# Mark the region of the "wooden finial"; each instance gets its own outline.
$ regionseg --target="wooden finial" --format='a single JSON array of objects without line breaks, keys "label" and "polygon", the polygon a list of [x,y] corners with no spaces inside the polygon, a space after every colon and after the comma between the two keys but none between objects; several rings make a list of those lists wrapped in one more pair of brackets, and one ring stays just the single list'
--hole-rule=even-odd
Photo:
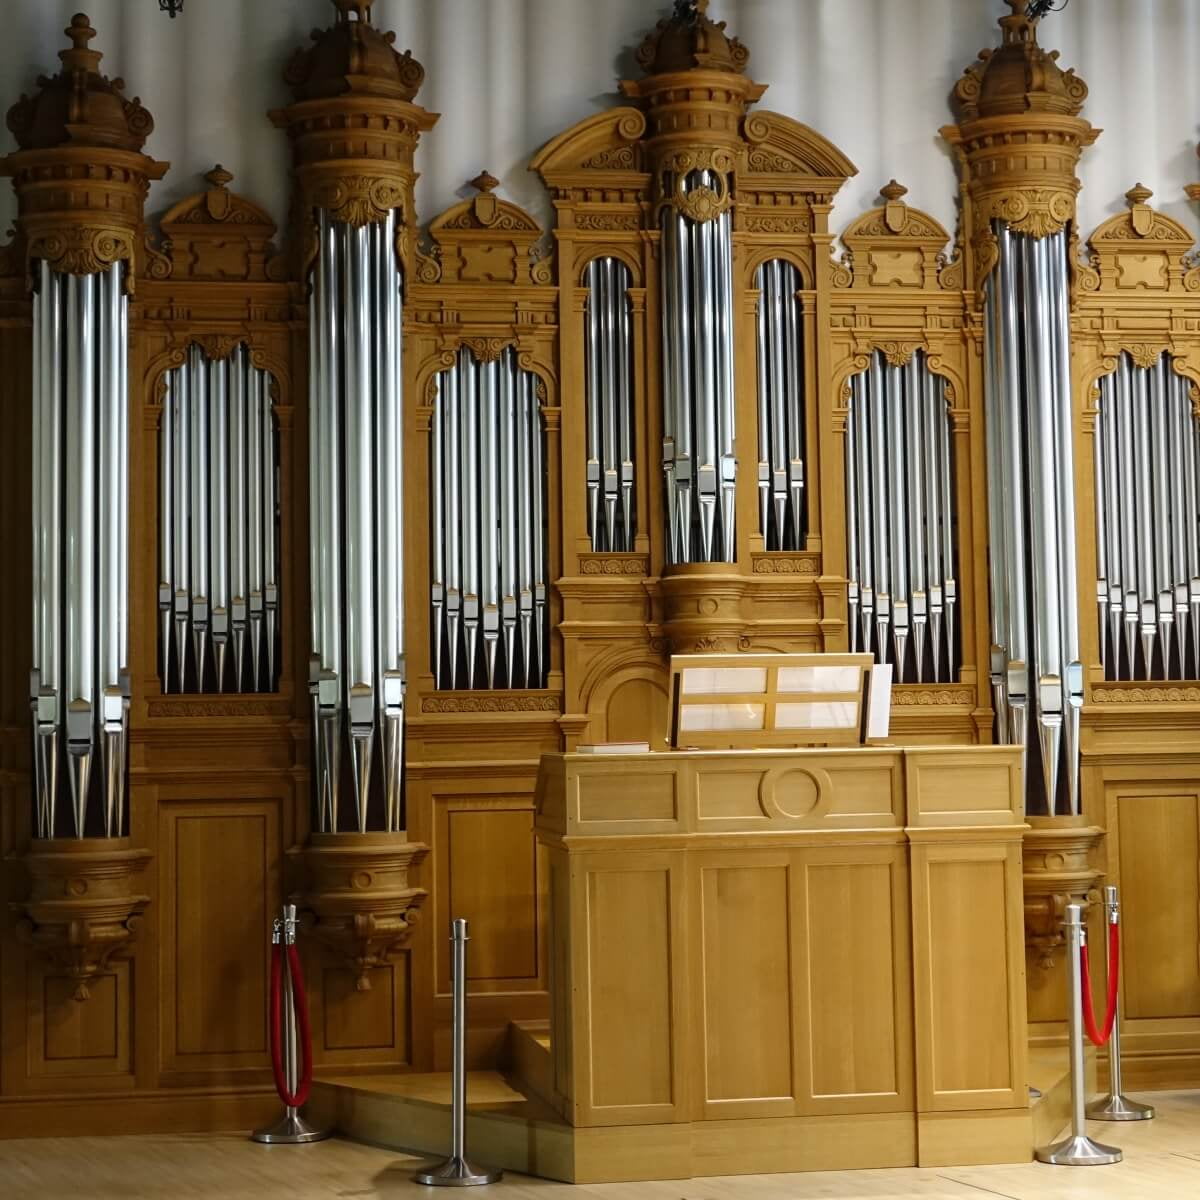
[{"label": "wooden finial", "polygon": [[217,164],[202,177],[215,188],[224,189],[234,178],[233,174],[221,166],[221,164]]},{"label": "wooden finial", "polygon": [[82,13],[77,13],[72,18],[69,26],[63,31],[71,41],[74,50],[87,50],[88,42],[97,36],[95,29],[91,25],[88,16]]},{"label": "wooden finial", "polygon": [[490,192],[499,186],[500,181],[492,175],[485,169],[477,176],[473,180],[468,181],[468,185],[475,188],[482,193],[486,193]]},{"label": "wooden finial", "polygon": [[1139,182],[1125,193],[1125,197],[1131,205],[1144,204],[1150,199],[1153,194],[1151,190],[1147,188]]},{"label": "wooden finial", "polygon": [[70,25],[63,31],[72,43],[70,48],[59,51],[59,57],[67,71],[89,72],[96,70],[102,57],[101,52],[88,49],[88,43],[97,36],[96,30],[91,26],[90,20],[86,14],[78,13],[72,17]]},{"label": "wooden finial", "polygon": [[889,183],[883,186],[880,190],[880,194],[886,201],[891,202],[897,201],[907,194],[908,189],[904,186],[900,184],[893,178]]}]

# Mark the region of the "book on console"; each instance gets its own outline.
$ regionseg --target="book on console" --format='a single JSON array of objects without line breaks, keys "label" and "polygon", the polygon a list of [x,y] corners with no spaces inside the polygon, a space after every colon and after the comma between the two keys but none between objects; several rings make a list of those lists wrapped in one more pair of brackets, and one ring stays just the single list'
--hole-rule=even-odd
[{"label": "book on console", "polygon": [[587,744],[580,744],[575,749],[575,753],[592,754],[623,754],[650,753],[650,746],[648,742],[640,741],[631,742],[611,742]]}]

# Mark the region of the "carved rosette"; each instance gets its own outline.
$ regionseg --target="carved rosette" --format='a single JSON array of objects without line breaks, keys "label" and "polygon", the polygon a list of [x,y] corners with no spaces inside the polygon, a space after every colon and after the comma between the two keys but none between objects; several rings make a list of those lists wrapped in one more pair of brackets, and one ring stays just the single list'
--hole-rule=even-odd
[{"label": "carved rosette", "polygon": [[700,563],[665,569],[662,581],[662,591],[664,611],[663,632],[672,653],[733,652],[738,650],[745,636],[747,625],[743,610],[743,600],[749,585],[746,576],[734,573],[736,568],[726,563]]},{"label": "carved rosette", "polygon": [[1044,969],[1051,968],[1059,951],[1065,943],[1063,924],[1066,905],[1079,902],[1086,910],[1104,873],[1091,865],[1092,855],[1105,834],[1101,828],[1086,823],[1083,817],[1027,817],[1030,828],[1023,837],[1024,873],[1023,877],[1026,944],[1037,956],[1038,965]]},{"label": "carved rosette", "polygon": [[417,914],[427,895],[425,889],[411,885],[408,873],[424,859],[428,848],[423,844],[409,842],[403,832],[387,833],[361,833],[313,834],[303,854],[310,873],[310,886],[296,901],[311,916],[308,922],[312,934],[355,974],[357,990],[370,990],[369,970],[383,966],[407,943]]},{"label": "carved rosette", "polygon": [[998,259],[998,249],[991,226],[994,220],[1002,220],[1015,232],[1039,238],[1060,231],[1073,220],[1079,184],[1076,169],[1081,150],[1092,143],[1100,132],[1079,116],[1088,88],[1071,70],[1063,71],[1057,64],[1058,52],[1041,49],[1036,40],[1037,21],[1025,16],[1025,0],[1007,0],[1014,11],[999,20],[1004,35],[1000,49],[982,51],[957,84],[954,94],[959,110],[959,124],[942,128],[942,135],[955,148],[964,167],[972,204],[970,235],[976,257],[976,286],[980,286]]},{"label": "carved rosette", "polygon": [[31,880],[30,899],[12,906],[18,915],[16,930],[23,942],[75,980],[75,1000],[87,1000],[91,980],[107,971],[112,962],[129,954],[148,896],[135,891],[134,880],[151,858],[147,851],[132,849],[129,838],[36,839],[24,860]]},{"label": "carved rosette", "polygon": [[438,117],[413,102],[425,72],[409,52],[394,51],[395,34],[376,30],[367,18],[369,7],[334,2],[339,17],[332,27],[312,32],[313,46],[297,51],[284,74],[297,99],[289,106],[269,113],[273,124],[286,131],[292,144],[296,191],[293,207],[292,251],[297,278],[304,278],[317,250],[313,211],[324,208],[333,219],[357,226],[384,220],[390,210],[398,209],[397,250],[405,264],[417,254],[413,238],[414,153],[421,133],[432,128]]},{"label": "carved rosette", "polygon": [[8,111],[7,122],[18,143],[18,150],[0,159],[0,175],[11,176],[18,199],[18,223],[26,261],[44,259],[57,271],[77,275],[99,273],[121,259],[131,263],[126,285],[131,288],[145,242],[143,211],[151,180],[161,179],[169,166],[140,152],[154,122],[139,100],[124,97],[124,80],[107,78],[98,71],[101,54],[86,47],[96,34],[87,17],[78,13],[65,32],[73,45],[59,53],[63,66],[59,74],[39,80],[39,91],[32,97],[24,96]]}]

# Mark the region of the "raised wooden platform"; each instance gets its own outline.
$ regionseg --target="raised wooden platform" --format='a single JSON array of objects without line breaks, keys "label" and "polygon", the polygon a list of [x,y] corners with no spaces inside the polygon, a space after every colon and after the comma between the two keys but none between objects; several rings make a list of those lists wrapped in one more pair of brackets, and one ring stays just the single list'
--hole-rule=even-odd
[{"label": "raised wooden platform", "polygon": [[[841,1170],[921,1165],[1029,1161],[1033,1148],[1059,1136],[1069,1116],[1069,1089],[1065,1048],[1037,1047],[1030,1054],[1030,1083],[1044,1094],[997,1136],[997,1122],[957,1123],[936,1140],[907,1113],[732,1120],[573,1129],[554,1108],[548,1029],[534,1021],[510,1027],[508,1071],[471,1073],[468,1080],[467,1142],[472,1159],[521,1173],[574,1183],[595,1183],[773,1172]],[[309,1114],[349,1136],[391,1148],[439,1156],[448,1153],[450,1138],[450,1076],[443,1074],[326,1078],[314,1084]],[[1094,1059],[1089,1059],[1089,1077],[1095,1079]]]}]

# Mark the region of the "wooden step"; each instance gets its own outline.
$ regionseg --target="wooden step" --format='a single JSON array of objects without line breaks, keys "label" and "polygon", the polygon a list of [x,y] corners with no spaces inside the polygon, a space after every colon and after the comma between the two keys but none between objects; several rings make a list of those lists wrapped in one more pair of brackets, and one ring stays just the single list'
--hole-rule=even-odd
[{"label": "wooden step", "polygon": [[505,1074],[511,1085],[522,1094],[541,1100],[562,1116],[568,1116],[564,1099],[559,1095],[554,1084],[554,1066],[550,1043],[549,1021],[518,1021],[509,1025],[505,1070]]}]

